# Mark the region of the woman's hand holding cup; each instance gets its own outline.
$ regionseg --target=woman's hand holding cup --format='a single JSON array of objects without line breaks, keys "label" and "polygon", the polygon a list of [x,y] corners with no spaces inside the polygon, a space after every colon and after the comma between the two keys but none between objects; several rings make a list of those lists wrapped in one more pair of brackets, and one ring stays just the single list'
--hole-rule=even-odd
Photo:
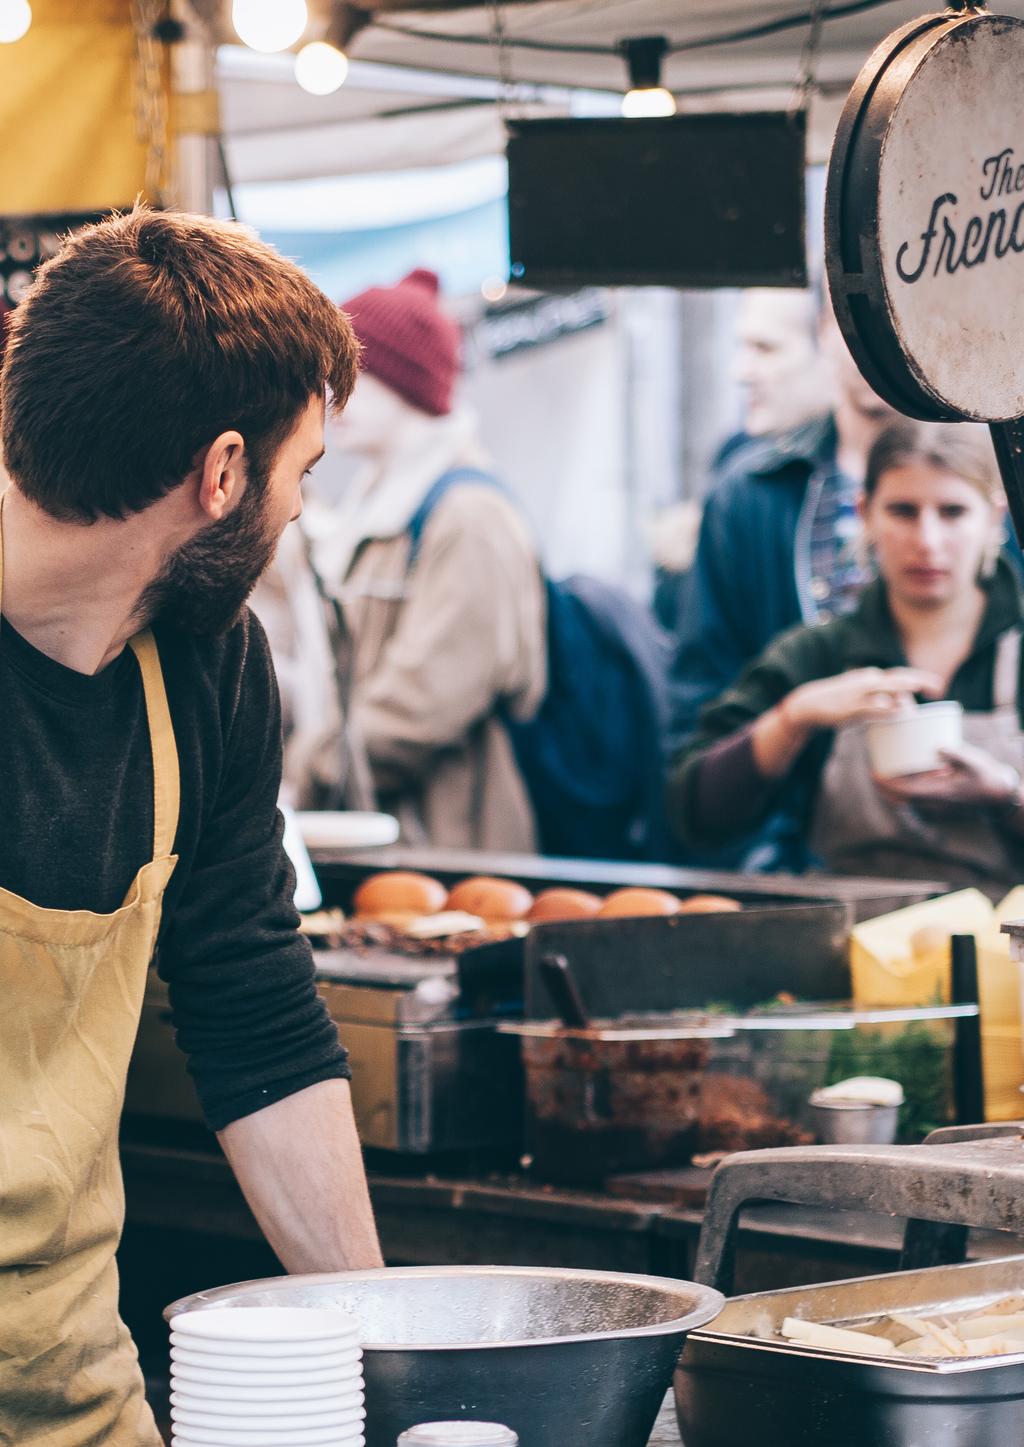
[{"label": "woman's hand holding cup", "polygon": [[851,671],[798,686],[779,703],[756,721],[752,731],[755,762],[763,778],[778,778],[785,775],[814,734],[821,729],[833,729],[854,721],[888,716],[913,705],[915,694],[941,695],[944,686],[938,676],[927,671],[905,667],[886,669],[871,667]]},{"label": "woman's hand holding cup", "polygon": [[942,679],[924,670],[907,667],[884,669],[869,667],[810,682],[795,689],[783,701],[779,708],[787,726],[808,736],[817,729],[836,728],[852,722],[881,718],[913,706],[917,693],[939,698],[943,691]]},{"label": "woman's hand holding cup", "polygon": [[875,785],[883,799],[892,806],[911,804],[938,807],[939,811],[984,807],[1010,812],[1020,807],[1022,802],[1022,780],[1017,770],[979,748],[965,743],[955,750],[942,750],[943,767],[903,778],[874,778]]}]

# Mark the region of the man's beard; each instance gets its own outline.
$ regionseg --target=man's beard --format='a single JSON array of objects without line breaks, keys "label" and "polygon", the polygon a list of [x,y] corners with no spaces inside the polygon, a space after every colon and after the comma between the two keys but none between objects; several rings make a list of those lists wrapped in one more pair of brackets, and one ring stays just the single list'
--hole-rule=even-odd
[{"label": "man's beard", "polygon": [[264,505],[266,490],[251,468],[248,483],[235,509],[173,553],[159,576],[147,587],[139,602],[138,613],[147,620],[167,621],[193,634],[215,635],[227,632],[238,619],[251,592],[275,555],[277,540],[268,529]]}]

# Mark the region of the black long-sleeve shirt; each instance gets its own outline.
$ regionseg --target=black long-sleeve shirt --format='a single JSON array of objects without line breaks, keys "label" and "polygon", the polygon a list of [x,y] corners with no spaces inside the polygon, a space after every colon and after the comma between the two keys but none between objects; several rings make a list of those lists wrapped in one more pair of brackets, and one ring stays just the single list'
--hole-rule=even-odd
[{"label": "black long-sleeve shirt", "polygon": [[[315,987],[309,946],[297,932],[293,875],[281,845],[282,824],[276,806],[281,766],[280,704],[267,642],[258,622],[249,613],[223,638],[198,638],[166,625],[155,629],[179,757],[181,800],[175,847],[178,861],[163,902],[158,967],[169,988],[179,1043],[187,1055],[207,1121],[214,1130],[321,1080],[348,1076],[346,1057]],[[46,908],[108,912],[118,909],[136,872],[152,855],[153,823],[152,760],[141,674],[130,649],[94,677],[74,672],[39,652],[4,622],[0,628],[0,886]]]}]

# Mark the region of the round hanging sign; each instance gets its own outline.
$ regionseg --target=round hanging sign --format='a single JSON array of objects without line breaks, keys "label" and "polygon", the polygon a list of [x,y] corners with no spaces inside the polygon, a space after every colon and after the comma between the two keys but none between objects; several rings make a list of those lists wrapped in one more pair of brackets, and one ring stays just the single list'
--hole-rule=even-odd
[{"label": "round hanging sign", "polygon": [[1024,415],[1024,21],[975,10],[927,16],[897,30],[874,52],[855,83],[842,116],[829,169],[827,211],[829,281],[839,324],[862,371],[878,392],[903,413],[928,419],[1008,422]]}]

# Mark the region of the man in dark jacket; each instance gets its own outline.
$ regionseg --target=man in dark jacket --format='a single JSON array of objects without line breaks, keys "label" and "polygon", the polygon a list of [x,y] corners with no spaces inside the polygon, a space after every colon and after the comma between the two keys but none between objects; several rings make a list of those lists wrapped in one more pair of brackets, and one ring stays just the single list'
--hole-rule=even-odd
[{"label": "man in dark jacket", "polygon": [[[787,434],[758,438],[735,450],[707,500],[696,557],[688,579],[678,627],[679,644],[672,670],[673,716],[671,736],[674,753],[694,734],[702,708],[723,693],[747,663],[780,633],[797,623],[822,621],[850,612],[870,574],[857,545],[859,530],[856,509],[867,454],[880,429],[894,414],[864,381],[846,349],[834,319],[828,315],[821,327],[821,360],[834,370],[836,403],[832,415],[812,421]],[[722,862],[762,868],[803,866],[790,847],[789,811],[784,801],[781,815]]]},{"label": "man in dark jacket", "polygon": [[[709,473],[714,481],[725,476],[733,456],[753,441],[786,434],[827,413],[832,405],[832,385],[827,369],[820,365],[819,301],[811,290],[755,288],[743,292],[737,316],[731,374],[741,393],[740,430],[724,439],[712,460]],[[694,560],[701,509],[700,502],[689,498],[668,508],[656,521],[652,550],[657,572],[653,606],[660,623],[676,633],[687,574]]]}]

